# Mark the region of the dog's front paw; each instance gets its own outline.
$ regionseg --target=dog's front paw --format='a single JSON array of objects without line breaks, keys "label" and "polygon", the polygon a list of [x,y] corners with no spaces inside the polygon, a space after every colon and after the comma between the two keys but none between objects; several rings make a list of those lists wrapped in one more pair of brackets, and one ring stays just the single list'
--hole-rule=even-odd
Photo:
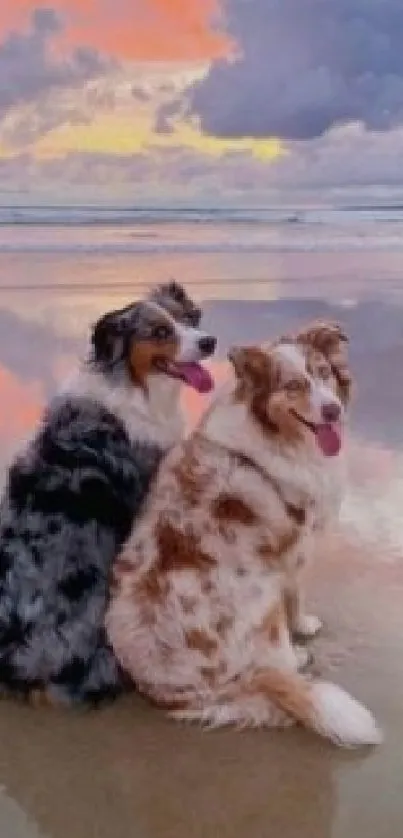
[{"label": "dog's front paw", "polygon": [[319,618],[314,615],[310,615],[302,614],[299,618],[298,623],[296,627],[296,633],[305,637],[309,638],[315,636],[321,629],[323,625]]}]

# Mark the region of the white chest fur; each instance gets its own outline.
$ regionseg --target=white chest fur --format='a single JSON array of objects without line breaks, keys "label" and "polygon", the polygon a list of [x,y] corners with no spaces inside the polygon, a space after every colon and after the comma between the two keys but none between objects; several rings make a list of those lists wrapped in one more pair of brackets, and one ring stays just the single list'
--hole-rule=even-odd
[{"label": "white chest fur", "polygon": [[180,383],[161,376],[150,376],[148,392],[144,393],[141,389],[124,380],[114,383],[109,381],[99,372],[83,367],[76,372],[63,388],[63,394],[93,399],[114,413],[123,423],[132,442],[139,440],[157,445],[164,450],[170,448],[184,437],[184,422],[180,404]]}]

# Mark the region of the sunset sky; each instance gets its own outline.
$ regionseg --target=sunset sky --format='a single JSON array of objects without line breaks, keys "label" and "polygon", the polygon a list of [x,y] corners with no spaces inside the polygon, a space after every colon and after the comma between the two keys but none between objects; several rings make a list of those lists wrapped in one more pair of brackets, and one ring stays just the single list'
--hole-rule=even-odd
[{"label": "sunset sky", "polygon": [[120,201],[260,204],[280,200],[309,200],[321,195],[396,197],[402,194],[403,104],[402,0],[51,0],[51,5],[40,5],[38,0],[12,0],[0,6],[0,196],[2,201]]}]

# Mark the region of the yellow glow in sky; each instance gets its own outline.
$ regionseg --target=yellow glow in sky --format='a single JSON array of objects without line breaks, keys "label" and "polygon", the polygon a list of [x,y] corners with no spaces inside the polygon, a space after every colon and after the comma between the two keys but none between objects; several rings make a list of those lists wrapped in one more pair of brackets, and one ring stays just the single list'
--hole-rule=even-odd
[{"label": "yellow glow in sky", "polygon": [[249,138],[228,140],[208,136],[202,133],[195,127],[178,123],[171,134],[158,135],[153,132],[148,119],[130,118],[126,115],[104,115],[94,118],[90,124],[82,125],[63,125],[52,131],[35,144],[35,156],[42,158],[62,156],[70,152],[83,152],[127,155],[146,151],[149,146],[162,149],[181,146],[185,149],[193,150],[208,156],[219,157],[225,153],[245,151],[261,160],[272,160],[285,152],[281,144],[276,138],[257,140]]},{"label": "yellow glow in sky", "polygon": [[63,125],[52,131],[38,141],[35,147],[35,156],[41,158],[62,156],[70,152],[80,152],[103,153],[121,155],[128,155],[145,150],[151,138],[149,125],[145,122],[141,123],[139,119],[131,120],[111,114],[95,117],[90,124],[78,125]]}]

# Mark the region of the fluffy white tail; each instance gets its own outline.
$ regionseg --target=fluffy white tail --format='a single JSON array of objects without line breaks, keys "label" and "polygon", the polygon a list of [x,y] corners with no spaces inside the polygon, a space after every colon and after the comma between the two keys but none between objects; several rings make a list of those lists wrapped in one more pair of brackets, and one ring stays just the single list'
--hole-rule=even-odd
[{"label": "fluffy white tail", "polygon": [[361,704],[341,688],[331,683],[316,681],[310,681],[297,673],[274,669],[262,672],[253,681],[253,691],[264,695],[276,706],[288,714],[289,716],[339,745],[345,747],[356,747],[364,745],[374,745],[382,743],[382,734],[372,714]]},{"label": "fluffy white tail", "polygon": [[345,691],[332,683],[322,682],[314,682],[311,686],[312,712],[311,721],[314,729],[337,744],[344,747],[356,747],[362,745],[376,745],[382,742],[382,733],[370,711]]}]

